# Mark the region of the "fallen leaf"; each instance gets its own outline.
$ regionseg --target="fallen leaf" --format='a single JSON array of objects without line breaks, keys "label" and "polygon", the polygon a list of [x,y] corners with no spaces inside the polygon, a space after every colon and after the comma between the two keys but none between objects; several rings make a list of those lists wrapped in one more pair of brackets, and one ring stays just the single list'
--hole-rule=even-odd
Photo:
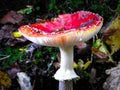
[{"label": "fallen leaf", "polygon": [[102,39],[97,39],[93,44],[92,49],[93,54],[94,54],[100,58],[101,59],[107,60],[111,62],[114,62],[110,53],[108,49],[104,43],[104,42],[100,40]]},{"label": "fallen leaf", "polygon": [[107,58],[107,55],[104,53],[100,51],[98,51],[100,50],[94,47],[92,47],[92,50],[93,54],[94,54],[100,58],[103,59],[103,58]]},{"label": "fallen leaf", "polygon": [[87,61],[84,65],[84,68],[82,69],[86,70],[91,64],[91,61]]},{"label": "fallen leaf", "polygon": [[77,63],[75,62],[73,63],[73,67],[76,69],[85,70],[90,66],[91,62],[92,61],[87,61],[85,64],[83,60],[79,59]]},{"label": "fallen leaf", "polygon": [[[110,47],[111,51],[111,56],[113,54],[120,49],[120,13],[112,23],[110,26],[111,27],[107,30],[106,30],[104,35],[104,39],[103,39],[106,44]],[[107,32],[107,35],[105,35],[106,34]]]},{"label": "fallen leaf", "polygon": [[15,31],[18,29],[14,26],[16,25],[11,24],[13,25],[9,24],[6,24],[2,26],[0,30],[0,39],[1,45],[8,45],[13,46],[17,44],[18,43],[24,42],[28,40],[27,39],[21,36],[19,32]]},{"label": "fallen leaf", "polygon": [[17,22],[17,24],[21,22],[23,18],[23,16],[22,15],[17,13],[18,12],[12,11],[9,12],[5,15],[4,16],[1,20],[0,18],[0,23],[3,24],[9,23],[16,24]]},{"label": "fallen leaf", "polygon": [[2,40],[4,38],[13,38],[13,34],[12,36],[13,31],[15,31],[16,27],[15,29],[14,25],[9,25],[5,24],[7,25],[2,26],[0,30],[1,34],[0,32],[0,40]]},{"label": "fallen leaf", "polygon": [[84,67],[84,61],[80,59],[79,59],[77,63],[75,62],[74,61],[73,66],[75,69],[79,69],[82,70]]},{"label": "fallen leaf", "polygon": [[2,88],[2,90],[5,88],[9,88],[11,84],[11,80],[7,73],[0,71],[0,84]]},{"label": "fallen leaf", "polygon": [[18,32],[13,32],[13,36],[16,38],[20,38],[22,35],[21,36],[20,32],[16,31]]}]

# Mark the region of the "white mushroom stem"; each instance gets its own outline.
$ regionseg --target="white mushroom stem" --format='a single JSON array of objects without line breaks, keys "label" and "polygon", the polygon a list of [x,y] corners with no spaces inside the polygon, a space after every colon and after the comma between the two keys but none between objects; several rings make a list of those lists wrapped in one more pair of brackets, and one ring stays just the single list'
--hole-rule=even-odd
[{"label": "white mushroom stem", "polygon": [[70,80],[74,79],[79,78],[78,74],[77,76],[73,68],[73,46],[62,46],[64,47],[60,47],[60,51],[61,57],[60,67],[54,76],[56,80],[62,81],[65,80]]}]

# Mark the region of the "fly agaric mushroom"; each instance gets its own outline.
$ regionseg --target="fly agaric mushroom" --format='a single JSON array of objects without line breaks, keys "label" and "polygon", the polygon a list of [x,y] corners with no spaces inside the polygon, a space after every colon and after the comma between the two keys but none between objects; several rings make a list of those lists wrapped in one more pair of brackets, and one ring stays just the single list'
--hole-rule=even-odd
[{"label": "fly agaric mushroom", "polygon": [[78,43],[89,40],[91,38],[99,31],[103,23],[103,18],[97,14],[87,11],[79,11],[72,14],[66,14],[58,15],[58,17],[51,21],[48,21],[44,23],[33,24],[21,26],[19,29],[19,32],[25,37],[29,40],[37,44],[42,45],[48,46],[59,47],[60,48],[60,52],[61,58],[60,67],[54,76],[56,80],[62,81],[67,80],[71,80],[80,77],[74,72],[73,65],[73,46]]}]

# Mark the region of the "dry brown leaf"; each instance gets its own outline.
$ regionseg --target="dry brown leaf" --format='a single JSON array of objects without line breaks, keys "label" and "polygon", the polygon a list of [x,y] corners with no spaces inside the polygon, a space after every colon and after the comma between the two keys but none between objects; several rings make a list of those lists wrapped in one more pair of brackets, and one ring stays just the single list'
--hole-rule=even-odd
[{"label": "dry brown leaf", "polygon": [[22,22],[23,16],[22,15],[17,13],[18,12],[12,11],[9,12],[5,15],[4,16],[1,20],[0,18],[0,23],[4,24],[9,23],[16,24],[17,23],[18,24],[21,20]]}]

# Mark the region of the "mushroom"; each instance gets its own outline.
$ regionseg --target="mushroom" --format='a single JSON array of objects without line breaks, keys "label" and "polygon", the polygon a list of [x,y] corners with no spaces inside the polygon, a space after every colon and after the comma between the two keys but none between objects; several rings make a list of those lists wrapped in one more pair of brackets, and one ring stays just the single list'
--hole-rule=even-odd
[{"label": "mushroom", "polygon": [[32,24],[28,25],[24,25],[19,28],[19,32],[25,37],[29,40],[37,44],[47,46],[59,47],[60,51],[61,60],[60,64],[60,68],[58,70],[55,74],[54,76],[56,80],[62,81],[66,80],[70,80],[79,78],[79,77],[75,72],[73,68],[73,47],[78,43],[89,40],[90,39],[99,31],[103,23],[103,18],[97,14],[87,11],[79,11],[72,14],[64,14],[58,15],[58,17],[51,21],[47,21],[43,23]]}]

